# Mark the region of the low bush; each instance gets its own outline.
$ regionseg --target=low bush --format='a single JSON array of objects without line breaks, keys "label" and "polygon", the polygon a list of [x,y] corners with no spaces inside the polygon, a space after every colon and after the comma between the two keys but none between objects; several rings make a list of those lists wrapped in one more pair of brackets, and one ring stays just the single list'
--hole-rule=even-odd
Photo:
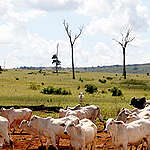
[{"label": "low bush", "polygon": [[71,95],[71,91],[70,90],[68,91],[64,89],[60,88],[55,88],[51,86],[49,86],[47,87],[42,89],[41,93],[45,94],[49,94],[62,95]]},{"label": "low bush", "polygon": [[104,83],[106,83],[106,79],[99,79],[99,82]]},{"label": "low bush", "polygon": [[83,82],[83,80],[80,76],[79,81]]},{"label": "low bush", "polygon": [[121,90],[117,87],[112,87],[110,90],[110,91],[112,94],[112,96],[122,96],[123,94]]},{"label": "low bush", "polygon": [[105,78],[108,80],[112,80],[114,78],[110,77]]},{"label": "low bush", "polygon": [[94,85],[90,84],[86,84],[85,87],[85,91],[91,94],[94,94],[92,93],[97,92],[97,87]]},{"label": "low bush", "polygon": [[80,88],[80,86],[78,86],[77,89],[78,91]]}]

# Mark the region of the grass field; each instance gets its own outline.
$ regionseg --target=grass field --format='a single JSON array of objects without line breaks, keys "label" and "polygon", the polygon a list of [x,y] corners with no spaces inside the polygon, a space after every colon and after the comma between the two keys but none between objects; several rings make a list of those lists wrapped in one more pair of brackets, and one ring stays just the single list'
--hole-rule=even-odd
[{"label": "grass field", "polygon": [[[74,106],[79,103],[78,96],[79,92],[84,92],[85,96],[85,104],[90,104],[99,105],[103,115],[104,119],[111,117],[116,117],[119,110],[123,107],[132,108],[129,104],[132,97],[141,97],[145,96],[148,99],[150,99],[150,76],[142,74],[127,74],[127,79],[125,80],[123,79],[122,74],[100,73],[92,72],[80,73],[76,73],[76,78],[74,81],[72,78],[72,73],[70,72],[62,73],[57,76],[57,75],[49,71],[48,71],[43,74],[36,70],[9,70],[3,72],[0,76],[0,105],[38,105],[43,104],[46,106],[59,106],[66,107],[67,105]],[[43,88],[48,86],[52,86],[56,88],[63,88],[71,91],[72,95],[50,95],[42,94],[41,91]],[[98,92],[93,94],[89,94],[85,92],[85,84],[95,84],[98,88]],[[119,87],[123,93],[123,96],[112,96],[108,89],[113,87]],[[99,79],[105,79],[106,83],[99,82]],[[107,79],[109,77],[113,78],[111,80]],[[35,89],[32,87],[36,87]],[[43,115],[43,113],[39,115]]]}]

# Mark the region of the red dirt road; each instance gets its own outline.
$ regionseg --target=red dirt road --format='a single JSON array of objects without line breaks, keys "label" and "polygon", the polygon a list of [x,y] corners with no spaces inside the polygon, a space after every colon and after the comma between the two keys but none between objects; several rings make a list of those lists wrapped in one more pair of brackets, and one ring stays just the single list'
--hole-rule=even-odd
[{"label": "red dirt road", "polygon": [[[38,137],[36,138],[32,141],[31,140],[31,135],[23,134],[24,135],[16,134],[15,135],[11,135],[11,136],[13,140],[14,146],[14,150],[26,150],[30,143],[32,145],[27,149],[30,150],[41,150],[46,148],[44,147],[45,148],[40,147],[40,142]],[[99,131],[97,135],[96,148],[97,149],[101,150],[104,149],[114,149],[114,147],[111,141],[111,139],[110,135],[105,133],[102,130],[101,132]],[[69,140],[63,139],[62,140],[61,138],[60,143],[59,149],[62,150],[69,150]],[[11,150],[9,146],[10,145],[4,145],[2,149],[5,150],[3,149]],[[46,140],[44,137],[42,140],[44,144],[45,147],[46,144]],[[54,149],[54,148],[50,146],[49,149],[49,150]]]},{"label": "red dirt road", "polygon": [[[16,134],[11,136],[13,140],[14,144],[14,150],[27,150],[27,147],[28,147],[30,143],[31,145],[28,149],[29,150],[45,150],[46,140],[44,137],[42,140],[44,144],[44,147],[40,147],[40,142],[38,137],[36,138],[32,141],[31,140],[31,135],[24,134],[22,135]],[[107,133],[102,132],[104,131],[98,131],[96,143],[96,150],[116,150],[116,149],[111,140],[111,138],[109,134]],[[59,150],[69,150],[69,140],[64,139],[60,139],[60,143]],[[4,145],[2,149],[5,150],[11,150],[9,146],[10,145]],[[53,150],[55,149],[51,146],[50,145],[49,150]],[[138,150],[142,149],[139,146]],[[132,150],[136,148],[134,147],[133,147]],[[130,148],[128,145],[128,149]]]}]

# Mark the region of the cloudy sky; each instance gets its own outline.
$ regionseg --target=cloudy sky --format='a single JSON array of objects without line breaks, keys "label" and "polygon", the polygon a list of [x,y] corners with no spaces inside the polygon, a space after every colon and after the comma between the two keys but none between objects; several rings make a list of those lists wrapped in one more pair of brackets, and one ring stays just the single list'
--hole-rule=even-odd
[{"label": "cloudy sky", "polygon": [[71,67],[71,53],[69,40],[63,25],[63,19],[68,23],[73,35],[78,34],[80,26],[84,25],[84,29],[82,34],[76,42],[74,46],[75,64],[76,67],[99,66],[107,65],[122,64],[122,51],[120,46],[114,41],[112,39],[120,40],[120,34],[126,26],[132,26],[132,36],[137,37],[133,42],[129,44],[126,50],[126,64],[145,63],[150,63],[150,2],[147,0],[78,0],[1,0],[0,3],[0,56],[0,65],[9,68],[24,66],[53,66],[51,58],[56,52],[57,43],[59,43],[59,56],[58,56],[62,63],[62,67]]}]

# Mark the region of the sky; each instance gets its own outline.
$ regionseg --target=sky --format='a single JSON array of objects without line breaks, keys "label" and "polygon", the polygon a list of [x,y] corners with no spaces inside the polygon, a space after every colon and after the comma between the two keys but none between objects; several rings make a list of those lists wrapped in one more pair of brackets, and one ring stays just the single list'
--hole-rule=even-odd
[{"label": "sky", "polygon": [[79,27],[84,26],[82,34],[76,41],[74,45],[74,59],[75,67],[90,67],[95,66],[118,65],[122,65],[122,51],[121,47],[114,39],[121,41],[121,35],[125,30],[127,26],[132,28],[131,36],[136,38],[132,42],[127,45],[126,52],[126,64],[133,64],[150,63],[150,1],[146,0],[72,0],[0,0],[0,66],[7,68],[14,68],[22,66],[39,66],[50,67],[54,66],[52,63],[52,57],[56,52],[57,43],[59,43],[59,48],[58,57],[61,62],[61,67],[71,67],[71,51],[69,39],[64,28],[63,22],[64,20],[69,24],[69,28],[72,32],[72,37],[79,33]]}]

